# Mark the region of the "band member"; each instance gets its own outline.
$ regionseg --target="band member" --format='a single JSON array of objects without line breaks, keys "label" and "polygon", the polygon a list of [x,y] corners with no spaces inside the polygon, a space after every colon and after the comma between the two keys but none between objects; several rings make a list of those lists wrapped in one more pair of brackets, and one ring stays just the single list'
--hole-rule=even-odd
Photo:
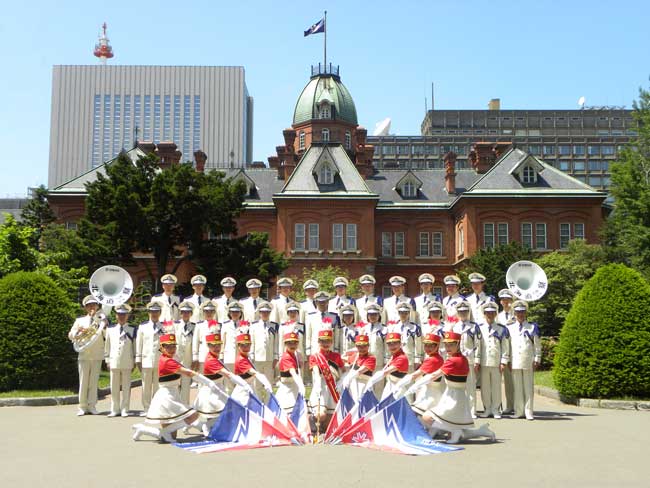
[{"label": "band member", "polygon": [[[413,310],[414,304],[411,298],[410,298],[404,294],[406,279],[400,276],[394,276],[389,279],[392,292],[392,296],[384,300],[384,304],[383,306],[385,315],[386,323],[399,320],[399,314],[397,310],[398,305],[403,302],[409,303]],[[413,320],[414,316],[409,319]]]},{"label": "band member", "polygon": [[[453,324],[453,330],[462,335],[461,347],[461,352],[467,359],[469,364],[475,364],[475,358],[476,350],[480,343],[481,339],[480,327],[473,321],[471,305],[465,299],[456,306],[456,311],[455,316],[458,320]],[[467,378],[465,382],[470,402],[472,418],[476,418],[475,410],[476,408],[476,376],[474,368],[470,368]]]},{"label": "band member", "polygon": [[223,278],[220,282],[222,288],[223,294],[213,300],[217,307],[217,320],[221,323],[228,321],[229,307],[230,304],[237,301],[233,296],[237,282],[233,277],[228,276]]},{"label": "band member", "polygon": [[[97,414],[96,408],[98,383],[102,360],[104,353],[104,332],[102,331],[99,336],[94,342],[78,353],[79,395],[79,408],[77,412],[78,417],[87,414]],[[68,338],[72,341],[76,340],[85,333],[91,325],[100,305],[97,299],[90,294],[82,299],[82,304],[86,312],[85,316],[77,318],[69,331]]]},{"label": "band member", "polygon": [[400,302],[397,308],[398,314],[398,321],[387,324],[387,331],[400,333],[402,340],[402,348],[409,359],[409,363],[413,369],[417,369],[422,362],[423,356],[421,337],[422,336],[420,326],[410,320],[412,312],[411,305],[407,302]]},{"label": "band member", "polygon": [[465,298],[470,304],[472,308],[474,320],[478,323],[483,323],[483,315],[482,308],[484,304],[490,301],[495,302],[494,297],[485,293],[484,289],[486,281],[485,276],[479,273],[470,273],[469,278],[473,293]]},{"label": "band member", "polygon": [[300,302],[300,315],[299,322],[305,323],[307,314],[316,310],[316,305],[314,297],[317,292],[319,288],[319,283],[315,280],[309,279],[304,282],[303,287],[305,294],[305,300]]},{"label": "band member", "polygon": [[224,382],[225,377],[234,385],[238,385],[247,390],[251,387],[238,376],[227,370],[219,359],[222,343],[220,334],[216,334],[208,334],[205,339],[209,350],[205,359],[204,372],[205,377],[211,380],[219,389],[218,392],[210,386],[204,385],[200,388],[193,405],[194,410],[200,413],[205,421],[202,432],[207,437],[212,426],[223,409],[228,398]]},{"label": "band member", "polygon": [[510,342],[508,329],[496,321],[498,306],[493,302],[487,302],[483,304],[484,322],[480,325],[481,331],[479,345],[476,350],[475,365],[475,373],[480,374],[481,384],[481,396],[484,407],[484,411],[481,417],[487,417],[492,416],[496,419],[501,418],[501,377],[503,372],[510,360]]},{"label": "band member", "polygon": [[386,344],[390,358],[388,362],[383,369],[376,372],[367,383],[366,389],[374,387],[375,384],[380,384],[382,380],[386,379],[385,386],[381,398],[384,399],[393,393],[398,391],[397,387],[397,383],[407,375],[409,370],[409,362],[408,357],[402,349],[402,335],[398,332],[389,332],[386,336]]},{"label": "band member", "polygon": [[428,319],[428,310],[426,306],[430,301],[440,301],[440,297],[434,294],[433,293],[433,283],[435,282],[435,278],[429,273],[422,273],[418,279],[421,293],[413,299],[415,305],[416,317],[416,322],[421,325],[425,323]]},{"label": "band member", "polygon": [[[177,340],[177,358],[182,365],[186,368],[194,371],[198,371],[199,363],[199,351],[194,349],[195,340],[194,335],[196,331],[196,324],[190,320],[194,310],[194,304],[188,301],[184,301],[179,305],[179,309],[181,316],[180,320],[174,322],[174,330]],[[180,398],[183,403],[189,404],[191,378],[188,376],[182,376],[180,380]]]},{"label": "band member", "polygon": [[208,352],[208,345],[205,339],[207,335],[219,333],[221,332],[221,326],[216,319],[216,312],[217,308],[213,301],[209,300],[201,305],[203,315],[204,319],[196,324],[195,330],[193,336],[194,341],[193,350],[197,351],[199,366],[198,371],[203,372],[204,362]]},{"label": "band member", "polygon": [[136,355],[135,359],[136,365],[141,372],[142,382],[142,401],[144,410],[142,415],[145,415],[150,405],[152,397],[155,392],[158,388],[158,370],[160,350],[159,338],[163,331],[163,327],[160,321],[161,311],[161,307],[159,302],[151,302],[146,306],[149,316],[149,320],[144,322],[139,325],[136,341]]},{"label": "band member", "polygon": [[203,275],[196,275],[191,278],[190,282],[194,291],[194,294],[183,299],[183,301],[191,302],[194,306],[193,312],[190,320],[196,324],[204,319],[202,305],[211,300],[203,295],[207,282],[207,278]]},{"label": "band member", "polygon": [[305,325],[298,319],[301,315],[301,305],[293,301],[287,305],[286,310],[288,317],[286,321],[278,325],[278,338],[282,338],[283,342],[282,343],[278,342],[278,349],[283,349],[285,346],[284,341],[284,337],[287,333],[294,332],[298,335],[299,344],[297,351],[303,356],[303,360],[305,360],[304,355],[305,347],[304,343],[305,331]]},{"label": "band member", "polygon": [[239,301],[243,308],[243,319],[251,323],[259,319],[257,308],[260,303],[265,300],[260,297],[260,291],[263,283],[259,280],[254,278],[247,281],[246,285],[249,296]]},{"label": "band member", "polygon": [[344,356],[350,351],[355,349],[355,338],[358,333],[357,326],[362,324],[355,321],[355,319],[358,315],[356,307],[352,304],[342,306],[339,310],[339,317],[341,328],[339,336],[340,344],[338,348],[339,352]]},{"label": "band member", "polygon": [[444,279],[445,289],[446,295],[442,301],[442,302],[445,307],[447,317],[456,316],[456,306],[463,300],[463,296],[459,292],[459,288],[461,281],[459,277],[455,275],[447,275]]},{"label": "band member", "polygon": [[369,336],[364,334],[360,334],[356,336],[354,341],[357,351],[353,359],[351,370],[342,382],[342,388],[349,387],[352,398],[357,401],[361,398],[368,382],[375,371],[376,367],[376,360],[375,356],[369,353]]},{"label": "band member", "polygon": [[330,297],[328,293],[320,290],[314,297],[317,307],[317,311],[308,314],[305,326],[305,350],[307,357],[319,350],[318,334],[322,329],[333,329],[334,349],[338,349],[339,343],[340,325],[338,315],[328,311],[328,304]]},{"label": "band member", "polygon": [[271,320],[277,323],[282,323],[287,320],[286,307],[289,302],[295,301],[291,296],[293,289],[293,280],[287,277],[281,277],[276,283],[279,294],[271,300],[271,305],[274,307],[271,315]]},{"label": "band member", "polygon": [[288,414],[292,412],[299,394],[305,395],[305,388],[301,374],[301,370],[302,358],[298,350],[299,344],[299,334],[294,331],[285,333],[283,339],[285,349],[279,363],[280,379],[279,385],[276,396],[281,408]]},{"label": "band member", "polygon": [[[251,358],[254,362],[256,370],[265,375],[271,382],[276,377],[275,372],[279,358],[279,343],[278,336],[279,324],[270,321],[270,315],[272,311],[272,306],[267,301],[262,301],[258,304],[256,312],[259,316],[259,320],[252,323],[249,330],[252,342]],[[261,384],[257,382],[255,391],[259,398],[262,398],[263,389]]]},{"label": "band member", "polygon": [[175,334],[162,334],[160,340],[161,354],[159,360],[158,368],[159,376],[159,386],[152,400],[146,415],[146,424],[134,424],[133,440],[139,440],[144,435],[149,435],[165,442],[174,442],[175,432],[184,427],[194,427],[201,430],[204,422],[196,411],[180,400],[179,395],[180,376],[186,376],[194,379],[197,383],[213,388],[215,392],[219,392],[215,384],[206,377],[196,372],[183,367],[174,357],[177,345]]},{"label": "band member", "polygon": [[508,326],[511,343],[512,372],[514,387],[514,400],[515,418],[521,418],[525,415],[526,419],[534,420],[534,370],[538,368],[541,360],[541,350],[540,333],[537,324],[529,323],[526,318],[528,305],[524,300],[518,300],[513,303],[513,308],[516,320]]},{"label": "band member", "polygon": [[[337,315],[342,306],[349,305],[355,305],[355,300],[351,296],[347,295],[347,288],[349,285],[347,278],[341,276],[334,278],[333,284],[335,291],[335,295],[329,300],[328,311]],[[356,313],[354,317],[354,322],[359,321]]]},{"label": "band member", "polygon": [[155,295],[150,300],[160,304],[161,310],[160,320],[163,322],[173,321],[178,320],[180,315],[179,312],[178,307],[180,303],[180,297],[174,294],[175,286],[178,280],[176,276],[172,274],[166,274],[162,276],[161,281],[163,289],[163,293]]},{"label": "band member", "polygon": [[135,357],[137,328],[127,322],[131,307],[126,304],[122,304],[115,307],[117,323],[107,329],[104,356],[105,361],[110,373],[111,403],[111,410],[107,417],[115,417],[119,415],[123,417],[128,417],[130,408],[131,378],[131,373],[134,367]]},{"label": "band member", "polygon": [[250,388],[246,388],[237,383],[232,394],[232,398],[244,406],[248,404],[249,396],[252,392],[253,383],[258,380],[269,395],[272,391],[272,387],[266,376],[256,370],[249,356],[251,349],[251,336],[247,333],[241,332],[236,336],[237,348],[237,355],[234,367],[234,373],[240,377]]},{"label": "band member", "polygon": [[421,366],[415,371],[404,378],[398,383],[397,387],[402,388],[414,380],[415,382],[416,397],[412,409],[418,416],[422,416],[426,411],[434,407],[440,399],[444,390],[444,386],[441,377],[434,379],[428,376],[437,371],[441,368],[444,362],[442,357],[439,353],[439,346],[442,338],[436,334],[429,333],[423,336],[423,345],[426,356]]},{"label": "band member", "polygon": [[445,314],[445,309],[440,301],[433,300],[428,302],[425,306],[425,310],[427,313],[424,317],[424,321],[421,325],[422,333],[425,334],[433,333],[438,335],[442,338],[443,334]]},{"label": "band member", "polygon": [[318,348],[310,355],[309,363],[312,373],[313,386],[309,400],[309,404],[314,421],[318,425],[317,430],[324,432],[330,417],[334,410],[339,399],[336,384],[344,370],[345,366],[340,354],[331,350],[334,339],[334,332],[331,328],[318,330]]},{"label": "band member", "polygon": [[221,333],[223,344],[222,358],[225,365],[229,370],[233,370],[237,354],[236,338],[241,332],[240,327],[247,327],[251,324],[242,320],[243,310],[241,304],[236,301],[231,301],[228,307],[228,312],[226,317],[226,321],[221,324]]},{"label": "band member", "polygon": [[[372,275],[366,274],[359,277],[359,283],[363,294],[360,298],[356,299],[356,306],[360,314],[372,303],[376,304],[383,308],[383,297],[375,295],[375,290],[376,280]],[[381,321],[385,321],[384,317]]]},{"label": "band member", "polygon": [[430,375],[434,380],[444,375],[446,383],[445,390],[437,404],[431,409],[425,412],[422,417],[422,422],[428,427],[432,438],[440,431],[445,431],[451,433],[447,443],[454,444],[461,440],[479,436],[485,436],[494,440],[495,436],[486,424],[475,430],[465,383],[470,370],[468,360],[460,351],[461,334],[451,331],[446,331],[443,339],[448,356],[441,368]]},{"label": "band member", "polygon": [[[499,291],[498,296],[503,310],[498,314],[497,322],[507,327],[515,320],[512,305],[514,298],[514,294],[507,288]],[[514,387],[510,361],[503,371],[504,387],[505,397],[503,403],[503,413],[511,414],[514,413]]]}]

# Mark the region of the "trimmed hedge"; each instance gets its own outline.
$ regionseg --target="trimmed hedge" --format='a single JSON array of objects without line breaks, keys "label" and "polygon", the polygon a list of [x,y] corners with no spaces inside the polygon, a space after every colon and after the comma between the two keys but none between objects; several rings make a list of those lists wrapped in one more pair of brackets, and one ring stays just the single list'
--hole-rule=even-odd
[{"label": "trimmed hedge", "polygon": [[44,389],[73,386],[78,382],[77,377],[76,355],[67,337],[68,332],[73,323],[77,307],[71,302],[64,290],[59,289],[51,278],[36,272],[18,272],[7,275],[0,280],[0,391],[19,389]]},{"label": "trimmed hedge", "polygon": [[554,373],[554,383],[562,394],[574,397],[603,398],[622,397],[650,397],[650,313],[650,286],[638,272],[621,264],[610,264],[600,268],[579,292],[565,321],[556,350]]}]

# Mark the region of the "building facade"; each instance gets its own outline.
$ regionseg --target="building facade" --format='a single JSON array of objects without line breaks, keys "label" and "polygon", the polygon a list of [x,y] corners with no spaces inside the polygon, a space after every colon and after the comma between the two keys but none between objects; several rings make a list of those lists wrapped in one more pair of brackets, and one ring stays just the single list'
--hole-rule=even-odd
[{"label": "building facade", "polygon": [[595,188],[606,190],[610,184],[610,165],[617,157],[620,150],[637,132],[630,110],[615,108],[587,108],[576,110],[501,110],[498,101],[492,100],[490,110],[428,110],[421,126],[421,136],[374,136],[367,139],[375,148],[373,163],[377,168],[443,168],[443,155],[452,150],[458,155],[458,168],[467,168],[471,166],[469,158],[476,142],[507,142],[543,160],[558,169]]},{"label": "building facade", "polygon": [[211,156],[208,168],[226,168],[244,164],[252,160],[253,101],[246,88],[244,67],[176,66],[53,66],[50,148],[48,186],[54,188],[113,158],[123,149],[132,149],[136,140],[156,143],[173,141],[186,156],[200,149]]}]

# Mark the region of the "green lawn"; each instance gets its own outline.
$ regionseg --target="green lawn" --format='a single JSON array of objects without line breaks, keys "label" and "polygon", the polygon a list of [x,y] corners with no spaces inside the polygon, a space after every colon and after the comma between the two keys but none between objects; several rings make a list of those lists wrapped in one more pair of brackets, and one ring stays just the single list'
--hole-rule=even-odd
[{"label": "green lawn", "polygon": [[534,384],[539,386],[543,386],[555,389],[552,376],[552,371],[550,370],[548,371],[536,371],[534,374]]}]

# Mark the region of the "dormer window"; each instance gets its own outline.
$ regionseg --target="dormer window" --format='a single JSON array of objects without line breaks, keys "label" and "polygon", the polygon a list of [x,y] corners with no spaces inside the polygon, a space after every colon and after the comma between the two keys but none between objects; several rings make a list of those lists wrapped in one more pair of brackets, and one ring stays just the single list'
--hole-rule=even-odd
[{"label": "dormer window", "polygon": [[523,168],[521,175],[522,175],[522,183],[525,184],[532,184],[536,183],[537,177],[537,175],[535,171],[531,166],[527,165]]},{"label": "dormer window", "polygon": [[351,133],[350,131],[346,131],[345,134],[345,148],[348,150],[352,149],[351,148]]},{"label": "dormer window", "polygon": [[322,131],[321,138],[323,142],[329,142],[330,140],[330,132],[328,128],[323,128]]},{"label": "dormer window", "polygon": [[324,102],[320,105],[319,110],[319,119],[331,119],[331,113],[330,104],[326,102]]},{"label": "dormer window", "polygon": [[304,131],[300,131],[299,136],[299,150],[304,150],[305,148],[305,133]]},{"label": "dormer window", "polygon": [[515,155],[520,157],[519,161],[510,169],[509,173],[519,181],[523,185],[534,185],[538,184],[539,175],[545,168],[544,164],[534,156],[525,153],[519,149],[515,149]]},{"label": "dormer window", "polygon": [[408,182],[405,182],[402,188],[402,194],[404,198],[414,198],[417,194],[417,189],[415,184],[411,181],[406,181]]},{"label": "dormer window", "polygon": [[399,192],[402,198],[406,199],[410,199],[417,198],[419,190],[422,188],[422,182],[413,172],[409,170],[403,177],[398,180],[394,189],[395,191]]},{"label": "dormer window", "polygon": [[331,166],[327,162],[321,166],[318,175],[318,183],[326,185],[333,184],[334,180],[334,173]]}]

